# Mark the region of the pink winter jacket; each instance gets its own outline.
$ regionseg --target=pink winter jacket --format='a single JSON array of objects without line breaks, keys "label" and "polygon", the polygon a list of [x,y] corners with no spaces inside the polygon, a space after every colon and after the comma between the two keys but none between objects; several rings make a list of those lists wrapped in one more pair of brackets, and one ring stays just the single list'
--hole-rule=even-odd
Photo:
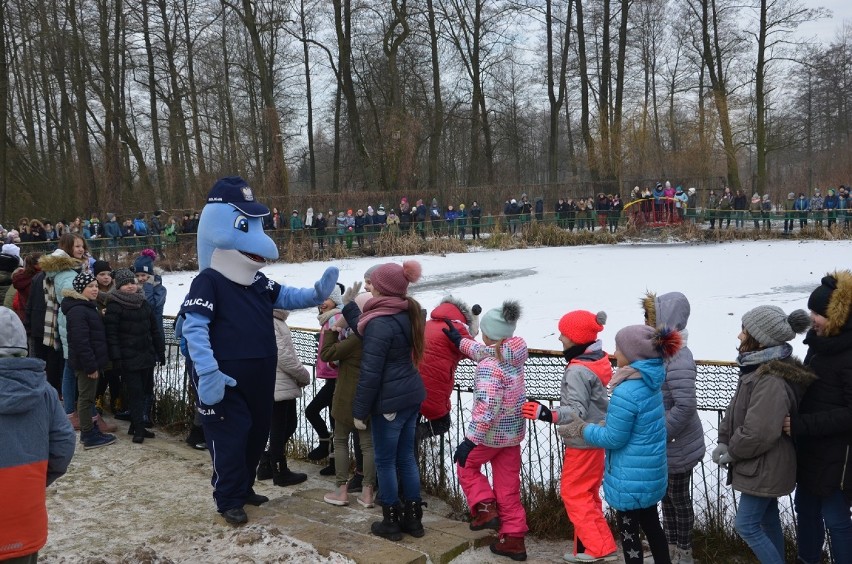
[{"label": "pink winter jacket", "polygon": [[471,339],[462,338],[460,349],[464,355],[477,362],[477,367],[474,386],[474,401],[470,421],[467,428],[466,437],[476,444],[498,448],[518,445],[524,440],[526,425],[521,413],[525,397],[524,364],[529,355],[525,341],[519,337],[511,337],[503,342],[500,349],[504,360],[500,362],[495,355],[495,348],[483,345]]}]

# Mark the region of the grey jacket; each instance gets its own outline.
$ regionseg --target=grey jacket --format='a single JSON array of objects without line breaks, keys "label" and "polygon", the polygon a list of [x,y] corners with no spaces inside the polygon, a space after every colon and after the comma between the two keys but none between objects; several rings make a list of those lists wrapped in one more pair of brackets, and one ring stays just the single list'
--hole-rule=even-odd
[{"label": "grey jacket", "polygon": [[705,455],[705,447],[703,427],[697,411],[696,386],[696,367],[691,350],[686,345],[688,334],[686,328],[690,312],[690,305],[686,297],[681,292],[671,292],[657,296],[649,295],[653,299],[651,304],[647,298],[644,303],[648,319],[653,321],[655,327],[670,327],[680,331],[685,345],[666,364],[666,379],[662,387],[667,437],[667,456],[669,473],[677,474],[691,471]]},{"label": "grey jacket", "polygon": [[755,370],[741,374],[735,394],[727,408],[725,416],[719,427],[718,438],[719,444],[728,444],[728,452],[733,460],[729,465],[728,482],[737,491],[760,497],[778,497],[792,492],[796,482],[796,454],[792,438],[781,431],[786,414],[795,414],[804,389],[816,378],[800,361],[791,357],[783,360],[773,360],[760,365]]},{"label": "grey jacket", "polygon": [[598,448],[585,442],[582,438],[567,438],[563,427],[578,417],[588,423],[597,424],[604,420],[609,403],[607,387],[613,373],[608,356],[602,349],[601,343],[599,339],[587,348],[584,353],[570,362],[565,369],[561,385],[560,406],[553,409],[557,414],[558,431],[563,440],[565,447],[580,449]]}]

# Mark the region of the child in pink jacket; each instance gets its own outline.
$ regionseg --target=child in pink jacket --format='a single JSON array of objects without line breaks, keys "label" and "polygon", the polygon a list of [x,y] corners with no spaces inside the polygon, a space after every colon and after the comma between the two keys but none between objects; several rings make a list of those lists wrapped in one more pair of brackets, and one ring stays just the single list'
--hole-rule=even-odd
[{"label": "child in pink jacket", "polygon": [[[525,400],[524,364],[528,356],[527,345],[522,338],[513,336],[520,313],[520,305],[514,301],[505,301],[502,307],[488,310],[479,323],[485,346],[471,339],[463,338],[450,322],[445,332],[464,355],[477,362],[473,408],[464,441],[457,448],[453,459],[457,464],[457,475],[473,517],[470,528],[476,530],[490,528],[499,530],[499,537],[490,547],[493,553],[519,560],[526,560],[524,538],[527,531],[526,515],[520,497],[521,444],[525,435],[525,421],[522,415],[522,407]],[[492,465],[493,489],[481,467],[488,462]]]}]

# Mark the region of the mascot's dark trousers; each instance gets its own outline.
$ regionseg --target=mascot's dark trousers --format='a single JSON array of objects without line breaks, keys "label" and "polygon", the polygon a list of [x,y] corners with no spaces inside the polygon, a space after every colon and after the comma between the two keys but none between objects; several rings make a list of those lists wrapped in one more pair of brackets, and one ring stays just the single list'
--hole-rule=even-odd
[{"label": "mascot's dark trousers", "polygon": [[[226,387],[223,400],[214,406],[208,406],[199,402],[198,406],[210,455],[213,463],[213,474],[211,482],[214,488],[213,494],[219,513],[244,506],[246,498],[251,494],[260,457],[266,446],[271,422],[277,356],[263,359],[248,359],[219,361],[219,370],[237,380],[237,387]],[[198,375],[192,370],[193,380],[197,390]]]}]

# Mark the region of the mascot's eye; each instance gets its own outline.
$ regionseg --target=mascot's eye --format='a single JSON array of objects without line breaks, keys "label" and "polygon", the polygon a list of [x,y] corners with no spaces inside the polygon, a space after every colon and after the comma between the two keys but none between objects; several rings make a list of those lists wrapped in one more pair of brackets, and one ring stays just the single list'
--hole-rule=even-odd
[{"label": "mascot's eye", "polygon": [[235,220],[234,224],[234,228],[242,231],[247,233],[249,230],[249,225],[248,220],[244,215],[239,215]]}]

